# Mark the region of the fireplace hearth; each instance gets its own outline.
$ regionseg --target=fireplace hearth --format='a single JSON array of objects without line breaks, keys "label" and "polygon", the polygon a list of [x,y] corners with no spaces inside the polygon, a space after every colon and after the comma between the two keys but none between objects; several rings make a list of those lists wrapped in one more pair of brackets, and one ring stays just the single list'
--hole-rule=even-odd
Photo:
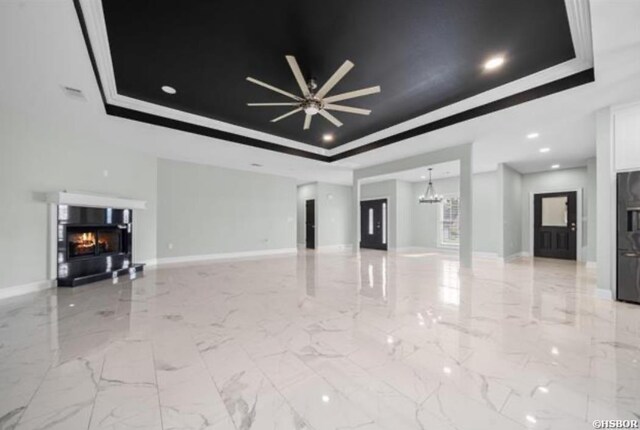
[{"label": "fireplace hearth", "polygon": [[143,265],[132,263],[133,254],[132,249],[133,227],[132,210],[126,209],[101,208],[57,205],[57,258],[58,268],[57,272],[58,286],[68,286],[73,287],[104,279],[115,278],[122,275],[134,275],[143,270]]}]

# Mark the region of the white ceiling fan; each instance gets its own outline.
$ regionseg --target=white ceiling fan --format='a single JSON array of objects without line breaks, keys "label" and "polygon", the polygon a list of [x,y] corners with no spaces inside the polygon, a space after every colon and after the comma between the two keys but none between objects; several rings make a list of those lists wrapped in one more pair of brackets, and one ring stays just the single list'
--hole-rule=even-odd
[{"label": "white ceiling fan", "polygon": [[277,122],[298,112],[302,111],[306,114],[303,129],[309,129],[313,115],[319,114],[338,127],[344,125],[336,117],[329,112],[331,110],[363,115],[369,115],[371,110],[334,104],[336,102],[381,92],[380,85],[327,97],[327,95],[344,76],[353,68],[354,64],[350,60],[345,61],[320,89],[316,91],[318,86],[314,79],[305,80],[294,56],[287,55],[286,58],[303,95],[297,96],[288,92],[251,77],[246,77],[248,81],[279,93],[296,101],[280,103],[247,103],[248,106],[260,107],[271,106],[291,106],[295,108],[285,114],[271,120],[271,122]]}]

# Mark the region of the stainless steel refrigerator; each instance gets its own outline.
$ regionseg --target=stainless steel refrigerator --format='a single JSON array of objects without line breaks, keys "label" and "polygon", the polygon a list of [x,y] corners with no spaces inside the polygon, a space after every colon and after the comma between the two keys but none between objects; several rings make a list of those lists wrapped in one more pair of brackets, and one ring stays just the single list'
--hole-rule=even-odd
[{"label": "stainless steel refrigerator", "polygon": [[619,173],[617,177],[617,300],[640,304],[640,171]]}]

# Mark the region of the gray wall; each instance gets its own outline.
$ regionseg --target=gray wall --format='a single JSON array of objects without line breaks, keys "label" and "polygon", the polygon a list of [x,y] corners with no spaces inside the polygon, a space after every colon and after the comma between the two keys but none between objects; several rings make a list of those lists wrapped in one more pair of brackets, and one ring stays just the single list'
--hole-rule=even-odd
[{"label": "gray wall", "polygon": [[498,239],[498,256],[502,258],[509,258],[522,252],[522,180],[522,175],[518,172],[504,164],[499,164],[498,169],[498,191],[499,199],[498,204],[499,210],[498,217],[499,221],[498,226],[499,230]]},{"label": "gray wall", "polygon": [[588,182],[587,167],[578,168],[555,170],[523,175],[522,178],[522,194],[520,199],[522,207],[522,250],[525,252],[531,252],[531,235],[533,223],[531,216],[532,207],[531,200],[531,195],[539,193],[575,190],[582,190],[583,195],[582,208],[582,246],[584,247],[588,241],[587,208],[589,197],[587,193]]},{"label": "gray wall", "polygon": [[134,255],[136,261],[154,260],[156,251],[156,158],[129,151],[125,155],[119,151],[122,147],[105,144],[97,137],[83,134],[84,128],[76,128],[71,125],[41,121],[35,127],[31,118],[11,118],[7,115],[0,115],[0,128],[2,135],[0,142],[0,201],[5,203],[0,215],[0,288],[15,286],[44,281],[48,278],[48,206],[44,201],[45,193],[64,190],[90,192],[144,200],[148,201],[148,210],[135,212]]},{"label": "gray wall", "polygon": [[[498,249],[498,216],[497,176],[496,172],[473,174],[473,222],[476,227],[473,231],[473,252],[497,253]],[[413,246],[436,248],[438,244],[438,217],[439,205],[418,203],[418,197],[424,192],[426,184],[420,183],[413,183],[412,205],[413,211],[414,235]],[[459,194],[459,177],[433,180],[437,192],[441,194]]]},{"label": "gray wall", "polygon": [[316,206],[317,234],[317,247],[324,247],[350,245],[352,235],[351,210],[352,186],[337,185],[324,183],[317,183],[317,190]]},{"label": "gray wall", "polygon": [[294,179],[221,168],[210,166],[159,159],[158,164],[158,258],[240,252],[257,250],[290,249],[296,247],[295,225],[296,219],[296,183]]}]

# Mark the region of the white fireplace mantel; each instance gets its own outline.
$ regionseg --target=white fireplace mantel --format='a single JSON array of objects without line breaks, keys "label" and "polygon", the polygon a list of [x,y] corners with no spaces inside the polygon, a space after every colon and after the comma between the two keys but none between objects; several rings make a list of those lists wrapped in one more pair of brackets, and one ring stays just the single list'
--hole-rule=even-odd
[{"label": "white fireplace mantel", "polygon": [[52,204],[73,206],[106,208],[123,209],[146,209],[146,201],[118,197],[106,195],[82,193],[83,192],[72,192],[63,191],[59,192],[47,193],[47,202]]}]

